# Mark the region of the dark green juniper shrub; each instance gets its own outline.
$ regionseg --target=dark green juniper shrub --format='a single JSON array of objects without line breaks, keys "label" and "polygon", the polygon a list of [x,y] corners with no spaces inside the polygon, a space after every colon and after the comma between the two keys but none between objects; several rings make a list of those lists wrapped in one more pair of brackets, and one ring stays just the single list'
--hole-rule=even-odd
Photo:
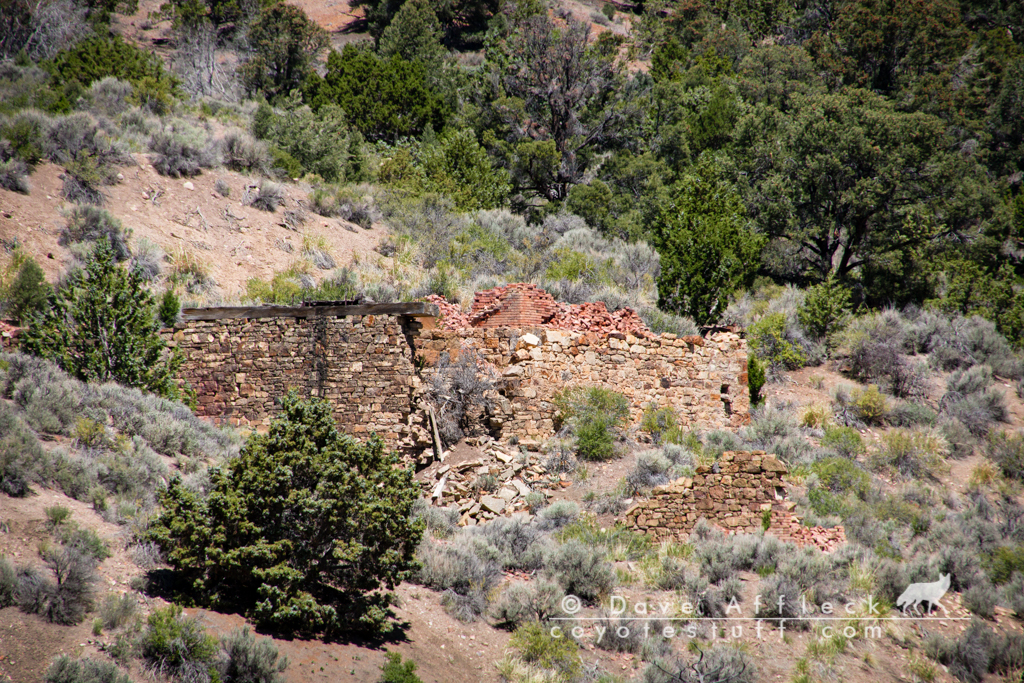
[{"label": "dark green juniper shrub", "polygon": [[398,653],[389,651],[386,655],[386,661],[381,668],[381,675],[377,683],[422,683],[422,681],[415,673],[417,666],[411,659],[403,661],[403,657]]},{"label": "dark green juniper shrub", "polygon": [[15,319],[23,321],[28,320],[34,313],[43,309],[52,290],[46,281],[42,270],[33,258],[28,257],[22,264],[15,279],[7,292],[7,313]]},{"label": "dark green juniper shrub", "polygon": [[[53,360],[71,375],[84,381],[113,381],[172,397],[180,396],[180,392],[173,378],[182,361],[179,354],[164,355],[166,344],[159,336],[160,323],[154,318],[152,296],[146,288],[139,272],[118,267],[114,250],[106,241],[100,241],[82,269],[73,271],[51,297],[50,304],[23,335],[23,348],[30,353]],[[100,337],[107,341],[102,346],[94,342]]]},{"label": "dark green juniper shrub", "polygon": [[[337,431],[329,402],[316,399],[305,401],[292,392],[282,399],[282,414],[273,421],[268,434],[251,436],[238,457],[211,472],[209,491],[201,495],[185,486],[180,478],[173,478],[161,499],[163,511],[149,531],[179,575],[182,587],[196,601],[242,609],[264,627],[288,633],[390,632],[394,627],[389,606],[393,597],[388,591],[412,575],[415,568],[413,556],[423,532],[423,523],[410,518],[419,491],[410,470],[400,467],[397,454],[387,452],[379,437],[362,443]],[[247,533],[219,535],[215,528],[249,528]]]}]

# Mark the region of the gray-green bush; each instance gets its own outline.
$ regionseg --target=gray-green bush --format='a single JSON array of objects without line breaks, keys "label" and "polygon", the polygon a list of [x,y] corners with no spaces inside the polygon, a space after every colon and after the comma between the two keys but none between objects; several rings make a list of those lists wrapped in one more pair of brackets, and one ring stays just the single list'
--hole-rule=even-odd
[{"label": "gray-green bush", "polygon": [[552,552],[547,565],[548,570],[559,583],[566,593],[578,597],[587,602],[595,602],[602,596],[607,594],[615,583],[615,576],[611,564],[605,559],[603,551],[574,539],[568,541]]},{"label": "gray-green bush", "polygon": [[92,244],[104,239],[109,243],[117,261],[126,261],[131,255],[128,243],[129,235],[123,227],[121,221],[105,210],[92,206],[76,206],[68,216],[66,227],[62,230],[59,240],[59,245],[66,246],[82,242]]},{"label": "gray-green bush", "polygon": [[247,626],[236,630],[220,640],[221,654],[218,669],[221,680],[233,683],[284,683],[283,673],[289,665],[289,658],[280,656],[278,649],[269,638],[256,639]]},{"label": "gray-green bush", "polygon": [[44,683],[131,683],[131,679],[127,672],[122,671],[114,663],[95,660],[89,658],[75,659],[67,655],[60,655],[52,661],[44,675]]}]

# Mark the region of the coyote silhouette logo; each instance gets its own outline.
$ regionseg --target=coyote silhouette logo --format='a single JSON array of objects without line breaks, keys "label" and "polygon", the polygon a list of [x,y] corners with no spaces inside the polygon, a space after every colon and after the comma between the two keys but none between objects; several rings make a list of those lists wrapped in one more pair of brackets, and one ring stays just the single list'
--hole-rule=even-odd
[{"label": "coyote silhouette logo", "polygon": [[912,609],[919,615],[918,607],[923,601],[928,603],[929,616],[936,605],[941,608],[947,617],[949,613],[947,609],[939,602],[948,590],[950,586],[950,574],[940,574],[939,581],[928,583],[913,583],[898,597],[897,604],[906,615],[908,609]]}]

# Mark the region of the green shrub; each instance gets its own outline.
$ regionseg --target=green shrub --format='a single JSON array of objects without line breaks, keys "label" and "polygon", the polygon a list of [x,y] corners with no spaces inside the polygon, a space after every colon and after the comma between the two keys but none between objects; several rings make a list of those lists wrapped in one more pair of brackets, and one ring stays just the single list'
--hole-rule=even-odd
[{"label": "green shrub", "polygon": [[783,370],[793,370],[804,366],[808,360],[801,349],[787,339],[786,334],[787,323],[785,314],[780,312],[766,315],[749,327],[748,334],[749,346],[756,353],[758,357],[766,362],[770,372],[777,373]]},{"label": "green shrub", "polygon": [[751,407],[759,405],[762,401],[761,391],[766,381],[766,369],[762,362],[756,356],[752,354],[748,356],[748,387]]},{"label": "green shrub", "polygon": [[40,112],[33,110],[21,110],[0,125],[0,137],[9,142],[9,148],[15,158],[20,160],[31,166],[40,162],[45,155],[44,151],[46,132],[51,124],[48,117]]},{"label": "green shrub", "polygon": [[519,659],[526,664],[536,666],[546,671],[552,672],[559,677],[554,680],[576,681],[582,674],[583,666],[579,653],[579,648],[575,641],[567,637],[557,638],[552,636],[549,629],[538,623],[529,623],[517,629],[513,634],[508,644],[517,654]]},{"label": "green shrub", "polygon": [[[305,402],[292,391],[282,399],[282,414],[272,421],[268,435],[251,435],[240,454],[214,475],[208,493],[200,494],[188,488],[176,477],[161,497],[163,511],[150,530],[193,599],[209,603],[216,599],[238,605],[261,624],[288,632],[321,633],[362,630],[386,633],[393,628],[388,607],[392,596],[384,590],[410,577],[415,569],[414,551],[422,536],[422,524],[411,521],[411,509],[420,492],[410,470],[400,466],[397,454],[387,452],[380,438],[361,443],[337,431],[330,403],[316,398]],[[260,530],[250,535],[218,535],[213,530],[239,525]],[[323,562],[324,557],[338,557],[343,552],[345,562]]]},{"label": "green shrub", "polygon": [[570,423],[576,435],[576,450],[579,457],[586,460],[607,460],[615,455],[613,431],[629,418],[629,404],[624,395],[614,391],[598,387],[574,387],[565,389],[555,395],[553,400],[559,411],[559,421]]},{"label": "green shrub", "polygon": [[394,652],[385,652],[386,661],[381,668],[381,675],[377,683],[422,683],[422,680],[415,673],[417,667],[414,661],[410,660],[403,662],[401,654]]},{"label": "green shrub", "polygon": [[[166,344],[159,336],[159,323],[153,317],[152,298],[137,272],[118,268],[113,251],[108,244],[100,242],[83,268],[72,272],[56,292],[48,308],[23,335],[22,346],[28,352],[53,360],[78,379],[103,382],[113,380],[129,386],[139,386],[167,396],[175,397],[180,394],[173,378],[181,362],[181,356],[173,353],[164,357]],[[97,345],[94,339],[104,335],[105,344]]]},{"label": "green shrub", "polygon": [[[509,172],[503,168],[496,167],[484,146],[477,141],[476,133],[470,128],[459,131],[453,131],[443,134],[436,144],[426,146],[421,153],[423,184],[424,190],[449,197],[457,209],[465,211],[496,208],[505,203],[511,189]],[[561,268],[565,270],[579,269],[588,272],[593,270],[593,264],[586,263],[587,257],[578,253],[573,267],[563,261]],[[557,279],[564,276],[551,276],[550,267],[548,276]]]},{"label": "green shrub", "polygon": [[624,422],[629,416],[629,403],[625,396],[612,390],[599,387],[574,387],[565,389],[558,393],[553,400],[559,411],[559,418],[563,421],[568,421],[592,413],[607,414],[609,421],[616,424]]},{"label": "green shrub", "polygon": [[363,157],[361,137],[349,129],[344,112],[334,104],[319,108],[315,113],[309,106],[302,105],[300,101],[290,99],[283,102],[283,110],[278,114],[272,114],[264,138],[272,144],[273,165],[283,171],[288,178],[300,178],[308,172],[315,174],[328,182],[352,182],[362,179],[366,162]]},{"label": "green shrub", "polygon": [[856,388],[851,394],[852,405],[858,418],[867,424],[881,424],[888,412],[888,402],[876,385],[870,385],[865,389]]},{"label": "green shrub", "polygon": [[850,427],[834,426],[827,426],[821,442],[822,447],[830,448],[846,458],[855,458],[865,451],[862,439],[858,431]]},{"label": "green shrub", "polygon": [[94,530],[81,528],[73,524],[66,524],[59,531],[60,540],[65,546],[97,561],[103,561],[112,555],[110,549]]},{"label": "green shrub", "polygon": [[97,661],[89,658],[75,659],[67,655],[60,655],[52,661],[44,676],[45,683],[131,683],[131,679],[127,673],[119,669],[114,663]]},{"label": "green shrub", "polygon": [[53,530],[69,521],[71,517],[71,512],[69,508],[60,505],[44,508],[44,512],[47,518],[47,525],[49,529]]},{"label": "green shrub", "polygon": [[21,321],[26,321],[35,313],[45,307],[52,290],[46,281],[42,270],[33,258],[27,257],[18,270],[17,275],[7,291],[7,312],[14,318]]},{"label": "green shrub", "polygon": [[147,626],[139,640],[140,652],[151,668],[164,675],[184,677],[199,672],[208,673],[218,650],[218,641],[208,633],[197,618],[183,615],[181,607],[172,605],[154,610],[147,619]]},{"label": "green shrub", "polygon": [[177,79],[165,70],[162,62],[156,55],[143,51],[114,34],[104,37],[98,36],[84,40],[59,53],[51,60],[41,64],[53,77],[55,83],[62,85],[76,83],[83,87],[89,87],[93,82],[111,76],[130,83],[137,89],[133,103],[146,105],[158,113],[165,107],[177,89]]},{"label": "green shrub", "polygon": [[659,408],[655,404],[651,404],[644,411],[640,427],[644,431],[650,434],[655,443],[660,442],[664,434],[678,427],[678,422],[676,413],[674,409],[668,406]]},{"label": "green shrub", "polygon": [[326,75],[322,78],[312,74],[306,81],[303,88],[304,101],[309,102],[315,111],[334,104],[347,113],[349,123],[369,141],[386,140],[393,143],[403,137],[419,137],[427,127],[437,131],[443,130],[447,111],[445,103],[432,84],[432,79],[425,65],[396,56],[387,59],[376,55],[373,51],[360,49],[353,45],[346,45],[342,52],[332,52],[328,57]]},{"label": "green shrub", "polygon": [[179,299],[172,288],[167,288],[161,298],[158,313],[158,318],[165,327],[173,327],[178,320],[181,308],[181,304]]},{"label": "green shrub", "polygon": [[870,476],[851,460],[841,457],[819,459],[811,465],[811,471],[818,476],[819,483],[821,487],[835,493],[842,493],[851,492],[860,497],[865,497],[870,485]]},{"label": "green shrub", "polygon": [[66,246],[80,242],[95,243],[104,241],[108,243],[117,261],[121,262],[127,260],[131,256],[128,243],[129,234],[123,229],[121,221],[105,210],[90,206],[76,206],[69,215],[66,226],[62,231],[59,240],[59,245]]},{"label": "green shrub", "polygon": [[579,420],[575,428],[576,434],[576,450],[578,457],[585,460],[600,461],[611,459],[616,454],[613,435],[611,431],[612,425],[606,420],[598,416],[588,416]]},{"label": "green shrub", "polygon": [[850,291],[839,283],[833,273],[821,284],[808,288],[803,302],[797,312],[798,321],[812,337],[824,341],[831,347],[837,333],[841,332],[850,314]]},{"label": "green shrub", "polygon": [[1012,479],[1024,480],[1024,433],[996,432],[990,434],[986,448],[986,453],[1000,468],[1005,476]]},{"label": "green shrub", "polygon": [[234,683],[283,683],[285,679],[281,674],[287,669],[289,662],[288,657],[279,657],[278,649],[269,638],[257,640],[247,627],[234,630],[220,641],[221,648],[227,659],[220,664],[219,669],[220,679]]},{"label": "green shrub", "polygon": [[304,79],[313,74],[312,65],[317,62],[320,55],[329,45],[327,33],[298,7],[278,4],[263,6],[258,16],[249,26],[247,39],[251,52],[250,59],[238,67],[237,73],[240,81],[250,95],[259,92],[271,100],[284,96],[301,86]]}]

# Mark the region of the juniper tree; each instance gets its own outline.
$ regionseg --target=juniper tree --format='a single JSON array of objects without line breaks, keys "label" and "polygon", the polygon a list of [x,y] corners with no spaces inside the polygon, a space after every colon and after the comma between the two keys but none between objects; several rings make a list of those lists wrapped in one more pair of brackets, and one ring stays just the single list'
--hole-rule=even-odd
[{"label": "juniper tree", "polygon": [[410,576],[415,566],[413,555],[422,535],[423,523],[409,518],[418,490],[411,473],[376,435],[364,444],[337,431],[329,402],[319,399],[302,400],[293,390],[282,401],[282,412],[272,423],[268,434],[251,436],[238,457],[212,472],[209,493],[196,493],[175,477],[162,497],[163,512],[150,531],[182,578],[184,590],[191,598],[207,604],[242,610],[262,626],[279,632],[330,635],[346,631],[390,632],[395,627],[389,607],[394,587]]},{"label": "juniper tree", "polygon": [[115,382],[128,386],[142,388],[167,397],[177,398],[180,392],[173,378],[183,359],[176,352],[167,353],[166,344],[159,335],[160,323],[156,318],[153,297],[146,288],[140,272],[119,266],[109,242],[98,242],[82,268],[73,271],[51,296],[46,307],[32,322],[23,335],[23,348],[28,352],[54,361],[69,374],[82,381]]}]

